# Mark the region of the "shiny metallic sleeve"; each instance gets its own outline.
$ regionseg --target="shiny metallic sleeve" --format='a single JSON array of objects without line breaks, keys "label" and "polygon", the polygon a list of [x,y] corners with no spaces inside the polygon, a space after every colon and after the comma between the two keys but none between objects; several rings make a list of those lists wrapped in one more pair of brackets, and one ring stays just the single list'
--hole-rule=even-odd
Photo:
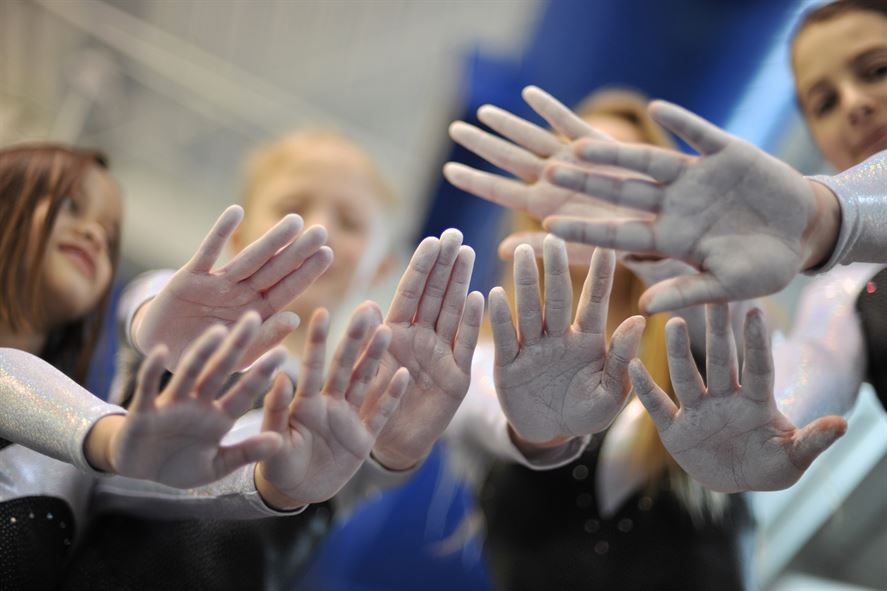
[{"label": "shiny metallic sleeve", "polygon": [[855,402],[864,377],[866,359],[861,325],[855,306],[859,294],[866,284],[883,266],[860,263],[836,269],[814,280],[803,290],[791,335],[782,341],[775,342],[773,348],[775,375],[774,391],[778,407],[796,426],[801,427],[820,416],[845,414]]},{"label": "shiny metallic sleeve", "polygon": [[839,264],[847,265],[853,262],[865,262],[880,263],[887,262],[887,151],[883,151],[858,165],[834,176],[815,176],[810,178],[825,185],[835,193],[840,204],[842,219],[836,246],[831,257],[822,267],[817,268],[814,272],[824,272]]},{"label": "shiny metallic sleeve", "polygon": [[102,416],[126,413],[121,407],[109,404],[94,396],[53,366],[38,357],[17,349],[0,348],[0,437],[29,448],[50,457],[72,464],[83,471],[95,472],[86,459],[83,449],[84,440],[92,427]]}]

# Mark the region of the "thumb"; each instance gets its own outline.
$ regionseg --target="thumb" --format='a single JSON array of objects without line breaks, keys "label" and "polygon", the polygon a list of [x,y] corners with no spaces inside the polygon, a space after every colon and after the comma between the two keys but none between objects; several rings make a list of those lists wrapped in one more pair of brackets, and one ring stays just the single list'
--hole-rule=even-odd
[{"label": "thumb", "polygon": [[846,420],[838,416],[827,416],[817,419],[796,432],[788,452],[790,461],[801,471],[805,471],[816,458],[846,432],[847,426]]},{"label": "thumb", "polygon": [[640,309],[646,314],[654,314],[664,312],[673,311],[695,305],[710,303],[720,303],[728,301],[728,294],[719,281],[712,275],[708,273],[702,273],[697,275],[684,275],[660,281],[647,289],[642,295],[639,301]]},{"label": "thumb", "polygon": [[221,447],[213,462],[214,474],[219,478],[245,465],[264,460],[275,454],[282,447],[283,441],[279,434],[270,432],[264,432],[231,446]]}]

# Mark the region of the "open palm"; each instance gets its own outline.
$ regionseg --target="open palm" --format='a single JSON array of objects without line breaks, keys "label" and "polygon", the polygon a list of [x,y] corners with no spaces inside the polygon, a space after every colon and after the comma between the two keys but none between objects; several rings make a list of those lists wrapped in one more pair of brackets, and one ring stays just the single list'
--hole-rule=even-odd
[{"label": "open palm", "polygon": [[846,423],[842,417],[822,417],[799,429],[777,410],[773,392],[773,366],[768,334],[760,311],[754,308],[747,316],[744,334],[745,349],[741,385],[738,380],[736,347],[726,305],[708,305],[707,312],[706,372],[708,384],[704,384],[690,352],[686,326],[681,319],[671,319],[667,326],[668,356],[673,388],[680,404],[680,408],[654,383],[639,360],[631,361],[630,375],[635,390],[655,422],[665,448],[689,475],[713,490],[729,492],[784,489],[794,484],[815,458],[846,431]]},{"label": "open palm", "polygon": [[374,450],[375,456],[384,466],[395,469],[404,469],[414,465],[427,455],[450,421],[467,393],[470,380],[471,363],[479,332],[483,311],[483,296],[479,293],[467,294],[475,257],[473,250],[463,245],[460,231],[449,229],[439,238],[427,238],[417,248],[399,284],[385,321],[392,334],[391,344],[383,359],[379,376],[371,392],[371,397],[378,396],[381,384],[400,366],[409,370],[410,386],[397,411],[380,435]]},{"label": "open palm", "polygon": [[263,236],[243,250],[228,263],[218,269],[213,269],[227,242],[242,218],[244,212],[238,205],[225,210],[190,261],[177,271],[157,296],[144,305],[133,327],[133,342],[145,352],[160,343],[167,347],[169,368],[174,370],[188,344],[212,324],[233,325],[242,314],[250,310],[258,312],[263,320],[259,336],[244,353],[241,362],[246,367],[298,326],[299,319],[294,313],[281,310],[328,268],[332,260],[332,251],[325,246],[326,230],[319,226],[311,227],[299,236],[303,225],[302,218],[293,214],[286,216]]},{"label": "open palm", "polygon": [[539,301],[539,277],[534,255],[529,247],[521,245],[515,253],[514,270],[518,332],[514,327],[504,290],[496,288],[490,293],[490,301],[495,353],[494,378],[501,405],[513,429],[524,439],[533,443],[542,443],[561,437],[581,436],[598,432],[607,427],[622,408],[629,390],[627,368],[639,345],[644,325],[642,317],[630,317],[615,331],[608,349],[605,332],[615,259],[612,252],[599,251],[594,254],[574,321],[571,325],[572,288],[564,242],[550,235],[544,243],[545,298],[543,310]]},{"label": "open palm", "polygon": [[295,506],[324,501],[335,495],[352,477],[367,458],[382,428],[395,410],[408,382],[407,370],[396,371],[386,383],[381,398],[371,403],[365,400],[367,389],[391,340],[391,332],[376,320],[375,304],[365,304],[357,309],[338,348],[326,379],[324,379],[324,359],[330,318],[325,310],[317,310],[311,320],[303,365],[295,398],[290,401],[290,386],[285,378],[279,378],[265,407],[264,429],[281,434],[284,443],[280,451],[259,465],[260,476],[273,487],[276,494],[288,499],[287,504]]}]

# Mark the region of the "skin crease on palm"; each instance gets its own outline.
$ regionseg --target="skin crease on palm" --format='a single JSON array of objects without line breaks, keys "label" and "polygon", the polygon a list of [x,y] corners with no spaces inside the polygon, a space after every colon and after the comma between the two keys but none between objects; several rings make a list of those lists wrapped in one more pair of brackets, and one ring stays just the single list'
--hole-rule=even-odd
[{"label": "skin crease on palm", "polygon": [[844,170],[887,148],[887,17],[873,11],[853,11],[824,22],[809,24],[796,38],[793,48],[793,65],[797,93],[806,121],[817,144],[828,161],[838,170]]}]

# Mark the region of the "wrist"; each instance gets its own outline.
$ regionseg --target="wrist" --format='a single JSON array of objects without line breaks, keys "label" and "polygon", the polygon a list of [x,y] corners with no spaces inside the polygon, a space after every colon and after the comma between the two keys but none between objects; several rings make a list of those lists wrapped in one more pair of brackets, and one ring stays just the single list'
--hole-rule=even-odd
[{"label": "wrist", "polygon": [[274,510],[282,512],[290,512],[310,504],[292,498],[281,491],[264,477],[262,470],[262,463],[257,463],[254,472],[254,483],[257,491],[261,497],[264,503]]},{"label": "wrist", "polygon": [[806,252],[802,270],[814,269],[821,266],[827,262],[833,253],[838,237],[841,221],[841,209],[836,195],[825,184],[809,179],[805,179],[811,187],[814,203],[814,213],[802,236],[802,242]]},{"label": "wrist", "polygon": [[387,453],[384,449],[376,447],[372,450],[370,454],[371,459],[385,469],[394,472],[405,472],[411,470],[417,466],[425,456],[424,454],[418,459],[394,453]]},{"label": "wrist", "polygon": [[544,442],[533,442],[523,438],[511,424],[508,424],[507,429],[508,435],[512,442],[521,452],[526,454],[559,447],[567,443],[574,438],[570,436],[560,436]]},{"label": "wrist", "polygon": [[87,462],[96,470],[109,473],[116,473],[117,471],[113,464],[113,443],[116,439],[116,435],[125,423],[125,415],[106,415],[97,421],[90,430],[84,440],[83,451]]},{"label": "wrist", "polygon": [[148,351],[141,342],[139,338],[140,327],[145,316],[154,298],[152,297],[141,304],[133,314],[130,326],[130,338],[132,346],[139,352],[146,355]]}]

